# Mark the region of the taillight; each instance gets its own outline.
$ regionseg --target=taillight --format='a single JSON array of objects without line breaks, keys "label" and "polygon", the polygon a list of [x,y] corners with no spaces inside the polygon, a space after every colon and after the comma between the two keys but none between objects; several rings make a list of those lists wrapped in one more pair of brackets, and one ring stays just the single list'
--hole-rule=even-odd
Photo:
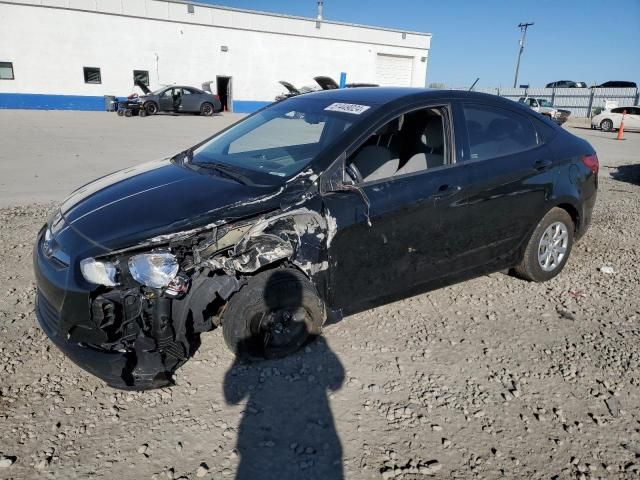
[{"label": "taillight", "polygon": [[591,155],[586,155],[582,157],[582,161],[585,166],[591,170],[594,174],[598,174],[599,168],[599,163],[597,155],[595,153]]}]

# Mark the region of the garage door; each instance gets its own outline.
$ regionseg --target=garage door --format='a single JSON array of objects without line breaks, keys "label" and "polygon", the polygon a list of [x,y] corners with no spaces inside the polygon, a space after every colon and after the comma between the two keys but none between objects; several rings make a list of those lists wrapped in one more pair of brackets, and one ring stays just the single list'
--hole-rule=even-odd
[{"label": "garage door", "polygon": [[385,86],[411,86],[413,62],[413,57],[399,56],[382,54],[378,54],[376,61],[376,83]]}]

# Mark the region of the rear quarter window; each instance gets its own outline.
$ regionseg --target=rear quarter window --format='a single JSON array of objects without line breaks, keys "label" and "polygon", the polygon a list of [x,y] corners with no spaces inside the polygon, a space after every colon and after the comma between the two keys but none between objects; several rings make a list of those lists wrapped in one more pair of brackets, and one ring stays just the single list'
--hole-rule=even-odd
[{"label": "rear quarter window", "polygon": [[527,116],[505,109],[488,105],[465,103],[463,108],[468,139],[468,152],[467,159],[472,161],[500,157],[518,153],[537,147],[541,142],[537,131],[532,122]]},{"label": "rear quarter window", "polygon": [[538,134],[538,144],[548,143],[556,134],[559,127],[556,127],[554,123],[554,125],[550,125],[544,121],[537,118],[533,118],[532,120],[535,128]]}]

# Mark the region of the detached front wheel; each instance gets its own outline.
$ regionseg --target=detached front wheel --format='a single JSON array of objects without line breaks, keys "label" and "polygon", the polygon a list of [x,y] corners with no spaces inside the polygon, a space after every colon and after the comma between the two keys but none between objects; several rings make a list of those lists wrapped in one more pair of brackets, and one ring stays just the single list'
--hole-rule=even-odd
[{"label": "detached front wheel", "polygon": [[529,281],[542,282],[549,280],[560,273],[568,260],[573,244],[575,227],[571,216],[564,210],[560,208],[552,208],[544,217],[537,226],[528,243],[522,261],[515,269],[517,275]]},{"label": "detached front wheel", "polygon": [[282,268],[262,272],[249,279],[249,283],[231,298],[222,316],[223,336],[228,347],[240,357],[282,358],[298,350],[312,336],[319,335],[326,316],[325,307],[314,286],[300,271]]}]

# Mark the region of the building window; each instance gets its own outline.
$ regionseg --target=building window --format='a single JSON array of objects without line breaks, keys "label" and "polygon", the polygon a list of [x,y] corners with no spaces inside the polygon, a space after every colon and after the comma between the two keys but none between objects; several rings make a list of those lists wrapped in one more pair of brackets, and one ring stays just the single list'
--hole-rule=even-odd
[{"label": "building window", "polygon": [[195,12],[194,5],[190,4],[187,5],[188,11],[189,14],[194,14]]},{"label": "building window", "polygon": [[149,71],[145,70],[134,70],[133,73],[134,83],[139,82],[145,85],[145,86],[149,86]]},{"label": "building window", "polygon": [[0,80],[14,80],[14,74],[12,62],[0,62]]},{"label": "building window", "polygon": [[84,79],[85,83],[94,84],[101,84],[101,75],[100,68],[94,67],[83,67],[84,75]]}]

